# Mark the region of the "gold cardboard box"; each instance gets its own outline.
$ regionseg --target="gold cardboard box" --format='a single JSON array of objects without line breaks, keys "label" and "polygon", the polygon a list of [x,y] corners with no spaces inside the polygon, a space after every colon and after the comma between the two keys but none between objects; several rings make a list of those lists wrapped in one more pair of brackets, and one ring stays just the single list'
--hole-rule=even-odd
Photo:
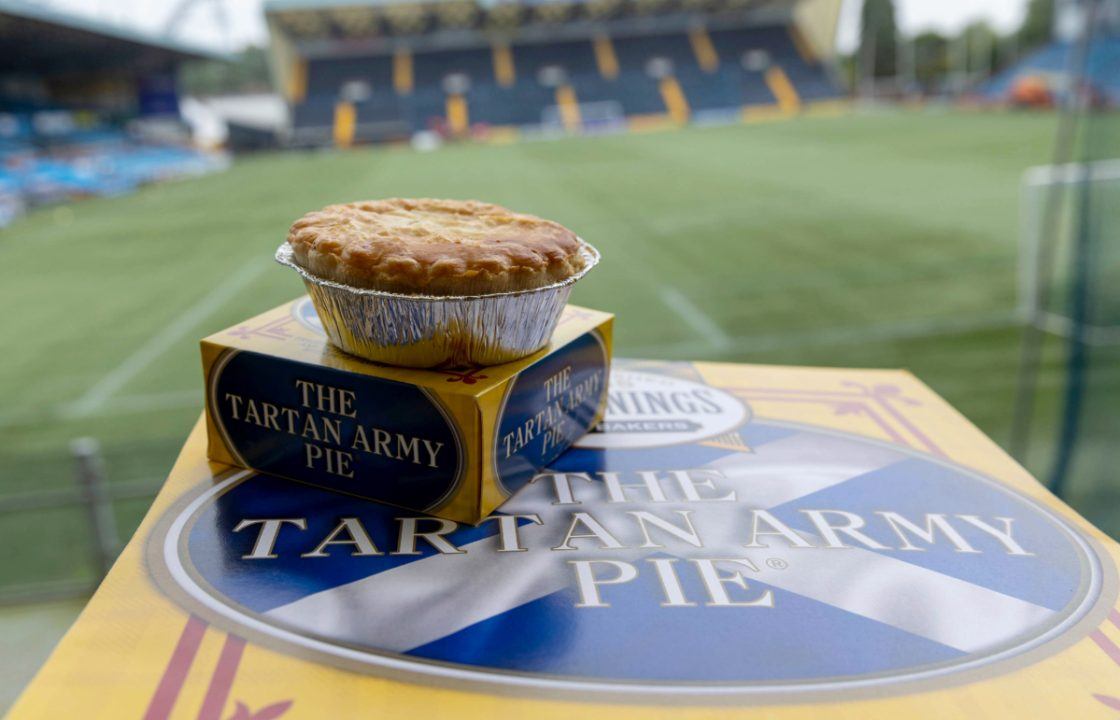
[{"label": "gold cardboard box", "polygon": [[601,419],[606,404],[613,315],[574,306],[566,307],[548,347],[530,357],[500,366],[420,370],[384,366],[349,356],[328,344],[311,302],[304,297],[204,339],[201,344],[206,390],[206,411],[210,458],[354,496],[473,524],[479,522]]},{"label": "gold cardboard box", "polygon": [[84,611],[14,708],[10,718],[203,718],[207,720],[362,718],[697,720],[1114,718],[1120,705],[1120,612],[1116,611],[1118,545],[1062,503],[935,393],[904,371],[615,361],[608,410],[601,432],[587,434],[480,526],[440,527],[441,520],[206,460],[204,426],[196,426],[149,513]]}]

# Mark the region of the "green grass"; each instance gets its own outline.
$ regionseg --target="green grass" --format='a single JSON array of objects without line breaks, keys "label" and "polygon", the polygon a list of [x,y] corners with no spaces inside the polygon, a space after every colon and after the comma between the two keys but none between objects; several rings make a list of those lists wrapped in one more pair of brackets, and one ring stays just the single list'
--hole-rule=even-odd
[{"label": "green grass", "polygon": [[[302,293],[297,277],[269,260],[294,217],[330,202],[393,195],[477,197],[560,220],[602,249],[606,260],[575,291],[574,301],[616,312],[618,355],[849,366],[909,367],[1000,442],[1008,435],[1019,332],[1013,321],[1019,178],[1025,167],[1046,162],[1055,125],[1051,116],[996,114],[886,114],[491,147],[459,146],[424,155],[396,148],[278,155],[243,160],[223,175],[147,188],[132,196],[37,212],[0,233],[0,334],[0,494],[69,486],[73,478],[66,444],[85,434],[101,440],[114,482],[165,475],[202,404],[196,339]],[[0,516],[0,535],[9,551],[0,569],[0,586],[89,575],[83,548],[89,537],[75,509]],[[246,272],[253,277],[211,312],[184,323],[183,313]],[[1043,365],[1042,411],[1053,409],[1061,377],[1059,348],[1051,348]],[[170,325],[182,330],[140,363],[128,360]],[[117,507],[122,532],[131,532],[146,506],[133,500]],[[81,403],[91,387],[109,387],[102,402]],[[1051,435],[1050,412],[1044,412],[1040,438]],[[1091,506],[1093,520],[1107,523],[1112,516]]]}]

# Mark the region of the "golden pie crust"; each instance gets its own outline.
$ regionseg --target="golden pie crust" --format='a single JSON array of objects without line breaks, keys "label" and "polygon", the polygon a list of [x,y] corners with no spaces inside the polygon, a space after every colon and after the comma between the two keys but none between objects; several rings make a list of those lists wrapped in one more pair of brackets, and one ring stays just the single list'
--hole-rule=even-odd
[{"label": "golden pie crust", "polygon": [[534,289],[573,277],[588,264],[581,240],[571,231],[557,223],[483,202],[428,199],[388,199],[332,205],[303,216],[291,226],[288,237],[296,263],[317,277],[355,287],[401,293],[432,295],[471,295]]}]

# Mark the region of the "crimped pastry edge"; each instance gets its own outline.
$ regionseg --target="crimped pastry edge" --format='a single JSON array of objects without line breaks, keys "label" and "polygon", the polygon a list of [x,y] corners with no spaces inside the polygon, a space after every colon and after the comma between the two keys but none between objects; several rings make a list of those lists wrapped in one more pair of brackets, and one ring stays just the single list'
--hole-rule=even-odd
[{"label": "crimped pastry edge", "polygon": [[419,302],[458,302],[513,295],[525,295],[535,293],[552,291],[572,284],[581,279],[597,265],[601,258],[599,250],[579,237],[580,253],[585,259],[585,264],[576,274],[548,285],[509,291],[488,292],[465,295],[429,295],[416,293],[398,292],[353,286],[315,275],[297,262],[294,256],[294,249],[286,241],[279,246],[274,257],[279,264],[292,268],[307,282],[343,290],[353,294],[415,300]]},{"label": "crimped pastry edge", "polygon": [[[294,249],[293,261],[314,276],[346,286],[411,295],[444,296],[483,295],[551,286],[581,272],[586,261],[582,248],[585,244],[573,231],[553,221],[481,201],[422,198],[392,198],[334,204],[305,214],[290,226],[287,241]],[[412,214],[420,219],[419,228],[409,225],[394,227],[394,218]],[[463,218],[467,227],[455,228],[455,218]],[[449,219],[450,227],[441,228]]]}]

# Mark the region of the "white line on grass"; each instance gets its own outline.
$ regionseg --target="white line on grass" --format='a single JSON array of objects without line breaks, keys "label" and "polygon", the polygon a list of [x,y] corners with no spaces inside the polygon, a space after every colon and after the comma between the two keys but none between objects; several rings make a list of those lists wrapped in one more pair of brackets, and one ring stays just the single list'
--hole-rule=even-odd
[{"label": "white line on grass", "polygon": [[[739,355],[808,346],[856,344],[868,342],[928,338],[1022,325],[1012,313],[994,313],[967,318],[909,321],[877,326],[838,328],[791,333],[743,337],[726,348],[723,355]],[[102,406],[90,414],[99,417],[134,415],[157,410],[172,410],[201,406],[203,401],[201,389],[120,396],[106,399]],[[693,340],[666,344],[627,347],[627,357],[657,357],[695,356],[697,348]],[[64,415],[69,406],[59,406],[44,412],[0,414],[0,428],[35,424]]]},{"label": "white line on grass", "polygon": [[134,414],[162,410],[174,410],[189,407],[201,407],[205,399],[202,387],[191,390],[117,396],[107,400],[98,413],[99,417]]},{"label": "white line on grass", "polygon": [[[97,408],[81,418],[86,418],[95,416],[99,418],[140,414],[162,410],[176,410],[193,407],[200,408],[205,403],[202,388],[198,389],[127,395],[120,395],[108,398]],[[17,427],[47,422],[59,419],[67,420],[80,419],[72,412],[72,404],[61,404],[36,411],[29,411],[0,414],[0,428]]]},{"label": "white line on grass", "polygon": [[662,285],[659,289],[659,297],[666,306],[675,313],[710,345],[714,350],[722,350],[727,348],[732,344],[732,340],[720,326],[714,321],[701,309],[676,288],[668,285]]},{"label": "white line on grass", "polygon": [[190,331],[231,299],[248,284],[257,278],[269,265],[255,258],[239,269],[212,291],[182,313],[90,388],[81,398],[64,408],[62,415],[71,418],[83,418],[96,414],[104,403]]}]

